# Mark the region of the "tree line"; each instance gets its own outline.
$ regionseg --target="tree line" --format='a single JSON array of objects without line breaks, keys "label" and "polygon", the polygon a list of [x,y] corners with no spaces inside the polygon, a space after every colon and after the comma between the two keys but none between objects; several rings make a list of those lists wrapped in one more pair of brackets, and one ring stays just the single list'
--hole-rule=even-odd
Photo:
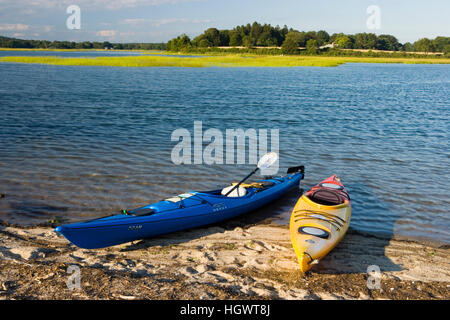
[{"label": "tree line", "polygon": [[404,44],[400,43],[395,36],[385,34],[377,35],[373,33],[358,33],[353,35],[341,33],[328,34],[325,30],[307,32],[295,30],[286,26],[282,28],[278,26],[273,27],[269,24],[260,24],[256,22],[252,24],[238,26],[231,30],[219,30],[216,28],[210,28],[191,40],[185,33],[167,42],[166,49],[170,51],[191,51],[195,49],[222,47],[243,47],[247,48],[262,47],[271,48],[276,47],[280,47],[281,52],[285,54],[294,54],[299,53],[300,48],[305,49],[309,53],[318,53],[318,49],[328,44],[338,48],[347,49],[357,49],[422,52],[443,52],[448,54],[450,51],[450,37],[437,37],[434,39],[423,38],[413,43],[408,42]]},{"label": "tree line", "polygon": [[42,49],[101,49],[132,50],[165,50],[166,44],[164,43],[111,43],[107,41],[103,42],[94,42],[86,41],[80,42],[35,40],[25,40],[0,36],[0,47],[7,48],[27,48],[31,49],[35,48]]},{"label": "tree line", "polygon": [[199,52],[220,50],[224,46],[228,52],[236,51],[229,48],[243,48],[236,52],[252,52],[253,48],[258,47],[259,53],[274,54],[298,54],[302,53],[313,54],[318,54],[323,52],[324,47],[332,47],[342,49],[355,49],[378,50],[401,52],[442,52],[450,56],[450,37],[439,36],[434,39],[422,38],[413,43],[409,42],[402,44],[394,36],[386,34],[377,35],[373,33],[361,33],[353,34],[335,33],[331,35],[324,30],[316,31],[298,31],[286,26],[282,27],[254,22],[250,24],[238,26],[230,30],[219,30],[215,28],[210,28],[191,40],[185,33],[165,43],[125,43],[95,42],[86,41],[80,42],[35,40],[25,40],[0,36],[0,47],[7,48],[73,49],[102,49],[106,48],[120,50],[157,50],[180,51],[195,51]]}]

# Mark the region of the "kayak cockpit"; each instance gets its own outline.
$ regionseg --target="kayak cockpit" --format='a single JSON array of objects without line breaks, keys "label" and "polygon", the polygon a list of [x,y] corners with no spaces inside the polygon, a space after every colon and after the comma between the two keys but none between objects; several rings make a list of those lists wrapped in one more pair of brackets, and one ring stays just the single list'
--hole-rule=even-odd
[{"label": "kayak cockpit", "polygon": [[[238,198],[240,199],[252,196],[256,193],[267,189],[272,187],[281,182],[277,180],[272,181],[270,180],[263,180],[250,183],[242,183],[237,187],[235,186],[239,183],[235,182],[230,185],[222,189],[201,192],[197,192],[197,194],[203,194],[209,196],[219,197],[226,198]],[[229,191],[233,191],[230,194]]]},{"label": "kayak cockpit", "polygon": [[204,198],[203,197],[215,199],[219,198],[224,199],[242,199],[251,197],[255,192],[251,189],[246,189],[246,193],[239,196],[226,196],[222,193],[226,188],[223,189],[220,189],[209,191],[196,192],[196,196]]},{"label": "kayak cockpit", "polygon": [[[308,199],[317,204],[329,206],[338,206],[350,201],[350,198],[344,187],[340,184],[333,182],[323,182],[318,185],[310,190],[305,195]],[[337,181],[340,181],[336,175],[331,177]]]},{"label": "kayak cockpit", "polygon": [[123,214],[133,216],[139,217],[142,216],[148,216],[156,213],[156,211],[154,209],[146,207],[142,207],[144,208],[141,208],[133,210],[123,210]]},{"label": "kayak cockpit", "polygon": [[313,202],[318,204],[330,206],[334,206],[342,204],[346,201],[345,200],[339,193],[327,190],[321,189],[307,196]]}]

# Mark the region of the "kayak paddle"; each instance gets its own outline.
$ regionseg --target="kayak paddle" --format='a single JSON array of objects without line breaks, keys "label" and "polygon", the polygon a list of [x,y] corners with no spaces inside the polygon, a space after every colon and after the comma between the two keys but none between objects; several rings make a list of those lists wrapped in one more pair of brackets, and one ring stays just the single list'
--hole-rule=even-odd
[{"label": "kayak paddle", "polygon": [[237,188],[250,177],[254,174],[260,169],[264,169],[268,168],[274,164],[278,159],[278,154],[274,152],[270,152],[266,154],[258,161],[257,166],[254,170],[243,179],[224,195],[227,196],[233,191]]}]

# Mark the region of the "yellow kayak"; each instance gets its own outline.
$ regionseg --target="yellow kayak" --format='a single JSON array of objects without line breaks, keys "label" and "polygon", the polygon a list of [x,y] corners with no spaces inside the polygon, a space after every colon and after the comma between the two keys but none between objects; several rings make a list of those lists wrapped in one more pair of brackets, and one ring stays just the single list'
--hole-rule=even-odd
[{"label": "yellow kayak", "polygon": [[290,221],[290,230],[291,240],[302,272],[308,271],[313,265],[317,263],[337,245],[344,236],[348,229],[350,223],[351,213],[351,203],[350,198],[344,187],[337,176],[333,175],[312,188],[301,196],[293,210]]}]

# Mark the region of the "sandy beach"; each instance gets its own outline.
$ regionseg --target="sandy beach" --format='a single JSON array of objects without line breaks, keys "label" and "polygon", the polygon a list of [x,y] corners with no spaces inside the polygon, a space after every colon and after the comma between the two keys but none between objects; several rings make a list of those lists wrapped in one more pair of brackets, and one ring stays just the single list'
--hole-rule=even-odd
[{"label": "sandy beach", "polygon": [[[104,249],[88,250],[75,247],[48,227],[23,228],[15,226],[0,226],[0,299],[256,299],[449,299],[450,276],[449,259],[449,246],[415,242],[399,239],[388,239],[351,230],[334,250],[308,273],[303,276],[299,271],[289,237],[288,227],[267,222],[255,224],[230,221],[217,225],[184,231],[152,239],[138,241]],[[380,289],[367,289],[368,265],[378,265],[381,271]],[[69,289],[70,266],[78,266],[80,271],[79,288]]]}]

